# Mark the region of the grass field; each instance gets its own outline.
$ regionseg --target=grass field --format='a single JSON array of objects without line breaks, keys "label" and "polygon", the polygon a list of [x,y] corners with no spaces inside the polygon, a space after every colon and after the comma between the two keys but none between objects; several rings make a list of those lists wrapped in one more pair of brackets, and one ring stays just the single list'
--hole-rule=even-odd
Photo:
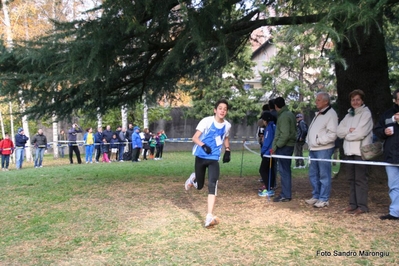
[{"label": "grass field", "polygon": [[388,211],[389,199],[385,180],[370,183],[369,203],[370,213],[355,217],[342,211],[348,204],[348,186],[346,180],[334,179],[330,207],[321,210],[305,205],[304,200],[311,196],[311,189],[307,177],[307,169],[293,170],[293,201],[286,203],[276,203],[257,196],[257,189],[260,185],[258,172],[260,157],[249,152],[233,151],[230,164],[222,164],[215,213],[220,219],[220,224],[209,229],[203,227],[206,210],[207,186],[201,191],[191,190],[187,193],[184,189],[184,182],[193,169],[194,157],[188,152],[165,153],[162,161],[126,162],[122,163],[69,165],[67,159],[54,160],[46,156],[43,168],[34,169],[31,163],[25,163],[22,170],[5,172],[0,173],[0,265],[339,265],[397,265],[399,261],[397,244],[399,235],[397,221],[379,221],[378,216]]}]

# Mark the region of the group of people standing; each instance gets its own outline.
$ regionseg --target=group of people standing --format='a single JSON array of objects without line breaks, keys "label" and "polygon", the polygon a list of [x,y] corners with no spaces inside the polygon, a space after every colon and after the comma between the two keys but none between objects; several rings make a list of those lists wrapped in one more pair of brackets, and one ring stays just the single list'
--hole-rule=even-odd
[{"label": "group of people standing", "polygon": [[[131,123],[127,129],[120,126],[113,132],[110,125],[107,125],[105,130],[98,126],[97,132],[93,133],[93,128],[88,128],[83,136],[85,151],[85,163],[93,163],[93,155],[95,151],[95,162],[98,163],[102,155],[102,162],[106,162],[117,161],[122,162],[128,160],[135,162],[140,161],[139,157],[142,150],[143,150],[143,159],[147,161],[147,153],[149,152],[150,159],[158,160],[162,158],[164,144],[167,137],[164,131],[162,130],[155,135],[150,132],[146,127],[142,133],[139,126],[134,126]],[[78,133],[82,133],[82,129],[76,124],[73,124],[71,129],[69,129],[68,134],[69,157],[71,165],[73,162],[73,152],[75,152],[79,165],[81,162],[80,154],[76,140],[76,136]],[[154,158],[155,148],[157,150],[156,155]]]},{"label": "group of people standing", "polygon": [[[24,157],[24,151],[27,143],[29,139],[29,137],[25,135],[23,128],[18,128],[17,133],[15,136],[15,146],[7,131],[5,134],[4,139],[0,141],[0,150],[2,157],[1,158],[2,171],[9,171],[9,164],[10,156],[15,150],[16,164],[16,169],[18,170],[22,168]],[[47,137],[43,134],[43,130],[39,129],[37,133],[33,137],[31,141],[31,145],[33,145],[35,149],[35,154],[34,167],[37,168],[42,167],[44,153],[47,148]]]},{"label": "group of people standing", "polygon": [[[351,106],[344,118],[338,124],[338,117],[330,102],[330,97],[328,93],[320,92],[316,95],[316,107],[318,111],[308,127],[300,123],[303,118],[302,114],[295,115],[288,110],[282,97],[277,98],[269,102],[269,110],[263,110],[261,117],[262,121],[258,124],[263,126],[260,142],[262,160],[259,171],[263,181],[264,185],[259,192],[259,196],[274,196],[274,190],[277,164],[281,177],[281,193],[274,198],[274,202],[287,202],[292,199],[291,186],[291,158],[295,146],[300,144],[295,152],[297,156],[302,153],[302,146],[306,142],[308,146],[310,158],[319,160],[312,160],[309,166],[309,178],[312,189],[312,197],[304,202],[317,208],[329,206],[331,187],[332,172],[330,159],[335,149],[336,138],[343,139],[343,148],[346,160],[361,161],[361,147],[373,143],[373,127],[375,136],[384,141],[384,151],[386,162],[393,164],[399,164],[399,89],[393,93],[395,103],[393,107],[383,114],[374,128],[370,109],[364,103],[365,93],[358,89],[351,92],[349,96]],[[348,206],[343,211],[354,215],[359,215],[368,212],[368,182],[366,172],[366,164],[355,164],[348,164],[347,173],[350,194]],[[383,219],[399,220],[399,166],[385,166],[388,178],[389,193],[392,201],[389,214],[379,217]],[[297,160],[295,168],[304,168],[303,160]],[[263,155],[284,155],[275,159]]]},{"label": "group of people standing", "polygon": [[[134,162],[138,162],[141,151],[143,151],[143,159],[147,161],[147,152],[150,159],[158,160],[162,159],[164,144],[167,137],[163,130],[159,131],[156,135],[152,134],[146,127],[142,133],[139,127],[129,124],[129,129],[118,127],[114,133],[108,124],[103,132],[102,127],[98,127],[96,134],[91,127],[87,129],[83,137],[85,153],[85,163],[93,163],[93,157],[95,157],[95,162],[98,163],[101,155],[103,162],[119,161],[122,162],[127,158]],[[15,137],[15,146],[9,135],[10,134],[6,133],[4,139],[0,141],[0,150],[2,157],[2,171],[8,171],[9,165],[9,157],[15,150],[16,160],[16,170],[21,169],[24,158],[24,152],[29,139],[25,134],[23,128],[19,128]],[[82,164],[78,141],[78,134],[83,132],[82,128],[74,122],[68,132],[61,130],[58,136],[60,156],[63,158],[65,154],[65,148],[68,147],[70,164],[73,164],[73,153],[75,153],[78,164]],[[46,136],[43,134],[43,130],[39,129],[37,133],[33,137],[30,144],[34,147],[35,151],[34,167],[37,168],[43,167],[43,160],[44,154],[48,147]]]}]

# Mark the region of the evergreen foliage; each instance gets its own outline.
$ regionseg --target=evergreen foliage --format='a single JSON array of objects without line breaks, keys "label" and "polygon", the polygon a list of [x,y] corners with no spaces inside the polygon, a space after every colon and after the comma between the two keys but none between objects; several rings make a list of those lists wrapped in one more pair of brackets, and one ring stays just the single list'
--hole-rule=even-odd
[{"label": "evergreen foliage", "polygon": [[[96,11],[101,11],[101,16],[95,19],[81,20],[65,23],[55,23],[54,32],[33,42],[17,43],[12,51],[1,48],[0,68],[2,72],[0,94],[15,99],[22,97],[28,105],[26,112],[35,117],[56,115],[61,118],[69,116],[78,109],[89,115],[95,116],[98,109],[102,112],[125,104],[134,105],[141,101],[143,93],[154,99],[167,92],[175,92],[177,82],[182,79],[191,80],[198,84],[196,93],[204,99],[202,88],[208,87],[229,90],[232,82],[228,80],[226,85],[211,79],[210,75],[220,77],[223,72],[222,68],[236,59],[245,46],[250,33],[259,26],[308,24],[317,36],[327,35],[338,44],[348,42],[348,45],[339,45],[334,61],[343,66],[337,81],[345,79],[346,51],[356,48],[358,53],[362,53],[370,34],[381,28],[380,15],[384,9],[396,6],[399,0],[322,1],[318,0],[263,1],[227,0],[212,1],[168,0],[114,0],[105,2]],[[338,81],[338,87],[343,86],[338,94],[352,90],[352,84]],[[221,96],[232,97],[234,93],[230,91],[220,92],[213,97]],[[236,96],[238,103],[234,106],[247,105],[247,102]],[[375,88],[389,90],[383,82]],[[382,68],[375,71],[385,72],[387,68]],[[242,91],[242,99],[249,96]],[[240,83],[235,88],[241,90]],[[356,67],[356,61],[350,64]]]},{"label": "evergreen foliage", "polygon": [[[273,35],[273,42],[276,46],[278,51],[276,55],[266,64],[266,71],[262,74],[262,83],[264,87],[270,88],[271,98],[281,96],[287,99],[290,105],[291,110],[297,112],[307,113],[316,107],[313,100],[315,93],[321,90],[328,92],[332,95],[336,95],[335,85],[335,77],[333,71],[333,62],[331,59],[331,47],[325,47],[323,41],[329,38],[326,36],[317,36],[309,25],[296,25],[294,26],[284,26],[275,31]],[[331,46],[331,39],[328,45]]]}]

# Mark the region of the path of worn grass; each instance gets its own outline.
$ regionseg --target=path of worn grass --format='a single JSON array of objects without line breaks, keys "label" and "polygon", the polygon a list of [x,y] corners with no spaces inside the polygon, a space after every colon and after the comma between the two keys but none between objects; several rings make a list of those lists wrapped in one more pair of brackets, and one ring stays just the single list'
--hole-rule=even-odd
[{"label": "path of worn grass", "polygon": [[[328,265],[332,264],[351,265],[398,265],[399,259],[396,246],[398,237],[397,223],[390,221],[380,222],[378,215],[386,210],[389,200],[384,184],[371,185],[374,194],[376,189],[381,193],[370,197],[384,198],[384,203],[370,199],[371,213],[358,217],[343,214],[341,210],[346,206],[347,195],[340,193],[346,190],[346,183],[342,180],[334,181],[331,207],[316,211],[302,202],[310,192],[305,170],[294,170],[294,200],[288,203],[273,203],[257,196],[259,157],[245,152],[243,174],[240,179],[241,152],[234,153],[230,164],[221,164],[222,177],[219,183],[219,193],[215,214],[220,217],[222,223],[210,229],[202,228],[206,209],[206,190],[185,192],[182,185],[193,169],[193,157],[188,153],[168,153],[163,161],[147,161],[133,164],[129,162],[121,163],[82,165],[60,165],[34,169],[28,164],[26,169],[19,171],[2,172],[0,176],[0,264],[5,265]],[[378,256],[365,253],[361,255],[358,251],[370,251],[385,252]],[[352,251],[351,256],[343,256],[346,251]]]}]

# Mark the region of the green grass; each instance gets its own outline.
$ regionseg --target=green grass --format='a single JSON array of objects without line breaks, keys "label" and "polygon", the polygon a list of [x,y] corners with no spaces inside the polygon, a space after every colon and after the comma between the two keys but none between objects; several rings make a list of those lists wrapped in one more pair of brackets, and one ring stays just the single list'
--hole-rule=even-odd
[{"label": "green grass", "polygon": [[[218,197],[215,212],[221,219],[221,223],[213,229],[203,229],[203,220],[206,213],[207,188],[201,191],[190,190],[187,194],[183,188],[184,182],[194,168],[194,157],[188,152],[166,153],[162,161],[126,162],[122,163],[69,165],[66,159],[54,161],[46,156],[43,169],[34,169],[31,163],[26,163],[21,171],[12,170],[0,173],[0,265],[300,265],[353,264],[364,265],[397,264],[399,255],[394,253],[398,235],[395,223],[377,223],[374,216],[370,215],[355,219],[349,216],[344,219],[334,207],[319,211],[301,204],[310,191],[297,191],[297,198],[287,205],[270,202],[255,195],[258,187],[260,156],[244,151],[233,151],[231,163],[221,165],[221,174]],[[336,250],[360,250],[390,251],[390,256],[382,258],[370,257],[348,257],[316,256],[317,250],[331,251]],[[294,183],[307,183],[307,170],[293,170]]]}]

